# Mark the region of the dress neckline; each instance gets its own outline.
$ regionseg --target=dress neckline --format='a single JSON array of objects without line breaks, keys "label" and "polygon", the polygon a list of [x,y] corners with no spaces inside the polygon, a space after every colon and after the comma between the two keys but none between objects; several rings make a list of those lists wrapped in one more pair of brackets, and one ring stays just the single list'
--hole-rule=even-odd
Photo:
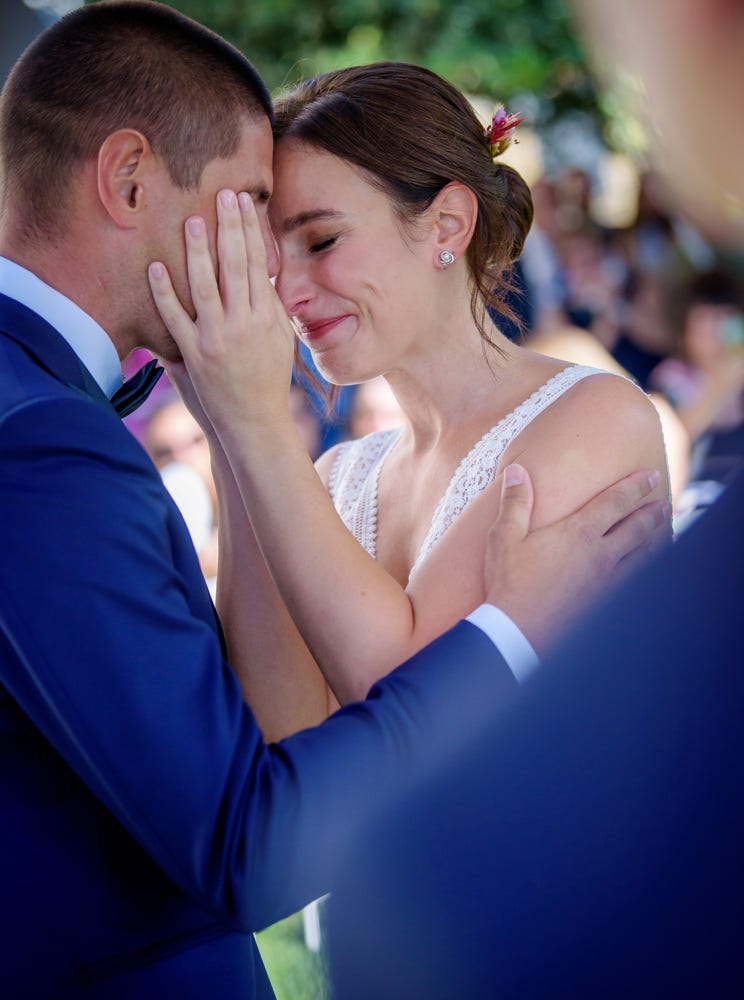
[{"label": "dress neckline", "polygon": [[[546,398],[551,402],[567,388],[588,374],[601,373],[601,370],[582,365],[568,365],[550,377],[483,434],[472,446],[460,461],[435,509],[427,532],[408,575],[409,582],[435,543],[455,518],[448,519],[446,525],[439,527],[439,522],[448,499],[455,492],[478,455],[487,450],[490,443],[497,440],[504,429],[514,422],[519,424],[522,414],[526,417],[499,449],[501,456],[511,442],[545,406],[532,413],[535,404]],[[381,458],[381,467],[398,440],[399,436]],[[374,494],[376,503],[379,478],[379,470]],[[469,496],[464,506],[468,505],[474,497]],[[553,397],[553,389],[561,390]],[[496,477],[494,467],[491,481]]]},{"label": "dress neckline", "polygon": [[[588,375],[608,373],[588,366],[568,365],[555,373],[491,427],[473,444],[457,465],[434,511],[429,527],[408,575],[409,581],[438,539],[475,497],[493,481],[497,465],[506,448],[533,419],[574,384]],[[348,527],[371,556],[377,558],[377,543],[379,480],[384,464],[402,437],[404,426],[390,430],[374,432],[359,440],[349,441],[339,454],[332,471],[329,487],[340,515]]]}]

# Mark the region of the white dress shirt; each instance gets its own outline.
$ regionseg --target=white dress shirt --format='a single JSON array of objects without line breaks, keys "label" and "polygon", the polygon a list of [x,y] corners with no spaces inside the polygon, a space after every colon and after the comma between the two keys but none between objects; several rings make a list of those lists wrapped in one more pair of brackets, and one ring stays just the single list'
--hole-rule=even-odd
[{"label": "white dress shirt", "polygon": [[467,617],[468,621],[480,628],[496,646],[519,683],[524,682],[540,664],[534,649],[517,625],[501,609],[489,604],[483,604]]},{"label": "white dress shirt", "polygon": [[76,304],[24,267],[0,255],[0,293],[7,295],[33,311],[55,328],[75,352],[109,399],[123,382],[120,360],[113,343],[103,328]]}]

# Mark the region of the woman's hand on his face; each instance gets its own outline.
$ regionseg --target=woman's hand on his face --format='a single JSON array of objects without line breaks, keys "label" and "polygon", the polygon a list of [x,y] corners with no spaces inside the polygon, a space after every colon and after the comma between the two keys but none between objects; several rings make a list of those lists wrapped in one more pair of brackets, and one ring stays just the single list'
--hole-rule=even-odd
[{"label": "woman's hand on his face", "polygon": [[188,283],[196,317],[193,321],[175,293],[169,273],[163,264],[155,261],[148,270],[153,299],[167,328],[179,348],[200,403],[219,436],[229,435],[234,423],[286,418],[288,411],[288,397],[294,351],[294,327],[281,305],[268,273],[265,247],[253,201],[248,194],[220,191],[217,197],[217,270],[211,257],[204,219],[194,216],[185,222]]}]

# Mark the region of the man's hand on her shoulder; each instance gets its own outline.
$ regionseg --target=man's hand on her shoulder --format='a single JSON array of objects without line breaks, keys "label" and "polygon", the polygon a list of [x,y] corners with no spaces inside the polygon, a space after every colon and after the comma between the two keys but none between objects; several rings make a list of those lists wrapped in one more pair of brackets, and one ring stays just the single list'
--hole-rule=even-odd
[{"label": "man's hand on her shoulder", "polygon": [[629,568],[638,564],[657,543],[661,527],[670,517],[669,505],[662,501],[645,502],[660,480],[657,471],[637,471],[609,487],[567,518],[531,532],[529,526],[534,500],[532,484],[527,471],[519,465],[509,465],[504,472],[500,511],[489,533],[485,569],[486,600],[508,614],[540,654],[564,632],[610,584],[616,583]]}]

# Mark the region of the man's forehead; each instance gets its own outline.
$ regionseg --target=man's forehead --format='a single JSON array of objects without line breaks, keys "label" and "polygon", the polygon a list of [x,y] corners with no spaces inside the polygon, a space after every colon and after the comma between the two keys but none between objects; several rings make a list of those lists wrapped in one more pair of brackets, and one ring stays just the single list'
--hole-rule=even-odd
[{"label": "man's forehead", "polygon": [[273,186],[273,136],[268,116],[253,116],[245,120],[243,126],[240,147],[237,155],[244,173],[244,183],[240,188],[258,200],[265,200],[271,193]]}]

